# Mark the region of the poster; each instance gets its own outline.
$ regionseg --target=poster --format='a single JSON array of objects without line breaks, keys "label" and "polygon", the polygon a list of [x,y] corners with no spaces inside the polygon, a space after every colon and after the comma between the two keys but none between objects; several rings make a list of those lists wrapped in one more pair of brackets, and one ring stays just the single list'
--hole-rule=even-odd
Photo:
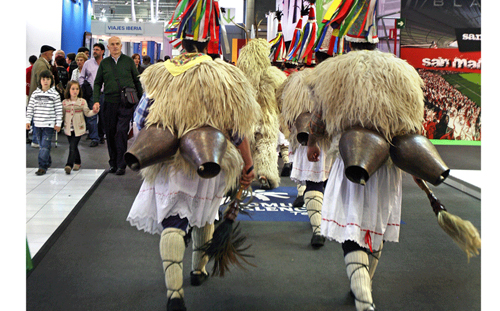
[{"label": "poster", "polygon": [[430,139],[455,141],[456,143],[475,142],[481,142],[481,0],[435,0],[431,1],[401,0],[401,19],[405,26],[401,30],[401,58],[406,60],[417,69],[425,84],[424,90],[425,96],[424,135]]}]

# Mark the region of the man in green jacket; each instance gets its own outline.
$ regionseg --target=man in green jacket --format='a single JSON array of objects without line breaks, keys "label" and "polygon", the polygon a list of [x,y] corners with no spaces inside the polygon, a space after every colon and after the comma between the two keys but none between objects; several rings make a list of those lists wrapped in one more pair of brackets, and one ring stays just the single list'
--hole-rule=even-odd
[{"label": "man in green jacket", "polygon": [[134,87],[140,99],[143,92],[141,84],[138,77],[139,74],[132,58],[126,55],[121,52],[122,44],[119,37],[114,36],[109,39],[108,44],[108,48],[110,52],[110,57],[104,58],[100,64],[94,82],[94,87],[93,100],[99,106],[100,91],[104,83],[103,95],[104,95],[103,113],[108,150],[110,167],[109,172],[117,175],[121,175],[125,174],[126,164],[123,157],[127,149],[127,144],[130,121],[132,119],[135,107],[128,107],[123,104],[121,98],[121,89],[127,87]]}]

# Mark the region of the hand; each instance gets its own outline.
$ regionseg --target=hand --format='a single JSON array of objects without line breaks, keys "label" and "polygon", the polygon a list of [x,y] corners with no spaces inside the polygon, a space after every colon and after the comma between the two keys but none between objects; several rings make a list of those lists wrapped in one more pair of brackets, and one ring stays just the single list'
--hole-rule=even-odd
[{"label": "hand", "polygon": [[321,151],[318,145],[317,144],[313,144],[315,145],[308,146],[307,151],[307,157],[309,161],[314,162],[318,162]]},{"label": "hand", "polygon": [[97,102],[93,105],[93,109],[92,109],[94,113],[98,113],[100,108],[100,106],[99,102]]},{"label": "hand", "polygon": [[59,132],[61,128],[60,126],[54,126],[54,129],[57,131],[55,132]]},{"label": "hand", "polygon": [[252,169],[249,173],[248,170],[252,166],[245,166],[243,169],[242,174],[240,180],[240,184],[242,187],[243,185],[245,189],[249,187],[254,179],[255,177],[255,171]]},{"label": "hand", "polygon": [[30,123],[26,123],[26,130],[30,130]]}]

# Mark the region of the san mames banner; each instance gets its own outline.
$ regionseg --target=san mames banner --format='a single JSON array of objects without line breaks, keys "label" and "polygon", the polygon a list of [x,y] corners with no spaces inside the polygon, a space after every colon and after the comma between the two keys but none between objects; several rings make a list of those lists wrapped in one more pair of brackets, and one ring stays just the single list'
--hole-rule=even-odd
[{"label": "san mames banner", "polygon": [[401,47],[401,58],[407,60],[409,64],[410,64],[416,68],[421,68],[435,70],[443,70],[465,72],[481,73],[481,52],[461,52],[457,49],[450,48],[446,49],[433,49],[415,48]]}]

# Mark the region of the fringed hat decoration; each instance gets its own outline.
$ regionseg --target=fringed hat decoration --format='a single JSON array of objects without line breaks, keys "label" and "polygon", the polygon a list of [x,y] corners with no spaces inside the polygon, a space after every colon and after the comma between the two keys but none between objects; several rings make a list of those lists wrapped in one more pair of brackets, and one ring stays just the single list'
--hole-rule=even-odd
[{"label": "fringed hat decoration", "polygon": [[344,49],[343,46],[344,40],[356,42],[367,42],[376,43],[378,42],[375,18],[377,0],[334,0],[326,12],[322,20],[322,26],[319,33],[318,39],[315,46],[315,52],[327,50],[328,55],[338,54],[342,54]]},{"label": "fringed hat decoration", "polygon": [[170,42],[174,48],[179,48],[183,39],[205,42],[210,41],[219,42],[219,28],[221,25],[221,17],[218,0],[179,0],[171,19],[167,24],[165,32],[169,34],[168,37],[173,38]]},{"label": "fringed hat decoration", "polygon": [[346,41],[355,42],[359,42],[378,43],[379,41],[377,33],[377,28],[375,16],[378,0],[366,0],[364,1],[359,1],[355,7],[355,17],[350,20],[345,21],[350,23],[347,28]]},{"label": "fringed hat decoration", "polygon": [[314,53],[313,48],[315,44],[317,36],[318,30],[318,25],[316,19],[316,11],[315,4],[316,0],[309,0],[308,10],[308,21],[304,27],[299,50],[298,54],[298,58],[299,62],[303,62],[309,65],[312,63]]},{"label": "fringed hat decoration", "polygon": [[294,62],[296,63],[298,59],[297,58],[301,42],[303,38],[303,16],[307,16],[309,13],[309,7],[303,5],[302,3],[301,16],[300,18],[297,22],[291,42],[290,41],[289,51],[288,55],[286,57],[286,61],[290,62]]},{"label": "fringed hat decoration", "polygon": [[276,17],[278,20],[278,25],[277,36],[269,42],[271,45],[271,55],[270,53],[271,62],[275,63],[278,62],[284,62],[287,53],[286,48],[285,41],[282,28],[281,19],[283,15],[283,12],[278,10],[277,12],[276,10]]}]

